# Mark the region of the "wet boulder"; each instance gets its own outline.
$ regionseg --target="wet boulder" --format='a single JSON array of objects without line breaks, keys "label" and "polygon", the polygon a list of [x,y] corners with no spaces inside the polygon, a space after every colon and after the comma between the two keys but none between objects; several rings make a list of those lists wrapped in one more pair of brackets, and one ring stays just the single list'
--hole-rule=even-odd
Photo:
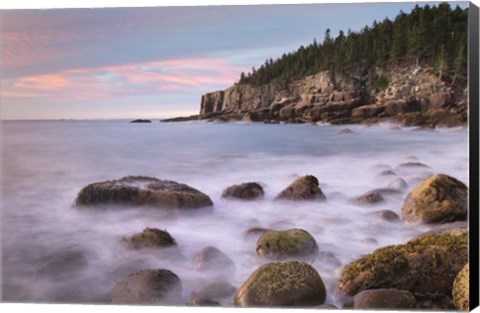
[{"label": "wet boulder", "polygon": [[186,303],[187,306],[201,306],[212,307],[221,306],[219,302],[213,300],[202,298],[195,297]]},{"label": "wet boulder", "polygon": [[125,247],[129,249],[157,248],[161,248],[177,246],[173,237],[166,231],[154,228],[146,228],[140,233],[135,234],[130,236],[125,236],[121,238],[121,244]]},{"label": "wet boulder", "polygon": [[155,269],[153,270],[146,270],[131,274],[125,279],[117,283],[111,292],[112,303],[117,304],[176,304],[181,296],[182,289],[182,285],[178,276],[169,270],[163,269]]},{"label": "wet boulder", "polygon": [[469,293],[469,264],[467,263],[458,274],[455,279],[453,286],[452,295],[454,302],[456,308],[461,311],[469,311],[469,302],[470,298]]},{"label": "wet boulder", "polygon": [[384,197],[382,196],[380,192],[374,191],[370,191],[360,196],[353,198],[351,201],[353,204],[362,205],[376,204],[385,201]]},{"label": "wet boulder", "polygon": [[257,183],[253,182],[249,182],[247,183],[243,183],[239,185],[234,185],[229,187],[224,190],[221,196],[223,198],[229,199],[250,200],[255,200],[264,196],[264,191],[261,185]]},{"label": "wet boulder", "polygon": [[448,234],[456,236],[468,236],[468,222],[464,221],[459,221],[455,222],[437,225],[430,230],[418,236],[417,237],[417,238],[422,236],[435,235]]},{"label": "wet boulder", "polygon": [[216,300],[224,298],[229,297],[235,294],[236,290],[234,286],[227,282],[223,281],[214,282],[201,287],[192,292],[192,297],[206,298]]},{"label": "wet boulder", "polygon": [[406,181],[402,178],[398,177],[391,181],[387,186],[387,188],[395,189],[400,190],[401,190],[407,187],[408,185]]},{"label": "wet boulder", "polygon": [[84,252],[77,250],[67,250],[63,251],[56,251],[44,258],[40,262],[41,266],[34,275],[39,278],[43,278],[48,277],[52,279],[62,279],[63,277],[77,273],[85,268],[88,264],[88,262]]},{"label": "wet boulder", "polygon": [[197,253],[194,257],[194,266],[196,270],[201,271],[215,271],[222,270],[229,271],[235,268],[234,263],[231,258],[224,253],[220,250],[214,247],[209,246],[204,248]]},{"label": "wet boulder", "polygon": [[259,227],[253,227],[248,229],[244,232],[244,236],[245,238],[250,237],[254,237],[254,236],[258,237],[263,234],[269,231],[272,231],[272,229],[270,229]]},{"label": "wet boulder", "polygon": [[189,209],[205,207],[213,205],[211,199],[203,193],[187,185],[178,183],[173,181],[161,180],[155,178],[140,176],[128,176],[121,179],[101,182],[91,184],[83,188],[79,193],[75,201],[77,206],[92,206],[106,204],[162,207],[163,208],[184,209]]},{"label": "wet boulder", "polygon": [[383,220],[391,222],[395,222],[400,221],[400,217],[396,213],[391,210],[379,210],[381,211],[374,212],[374,215]]},{"label": "wet boulder", "polygon": [[448,234],[422,236],[401,245],[389,246],[379,249],[346,265],[341,272],[337,287],[340,294],[353,295],[368,289],[391,288],[411,291],[415,296],[424,297],[430,295],[449,297],[451,294],[453,282],[457,274],[467,261],[468,244],[466,235],[457,236]]},{"label": "wet boulder", "polygon": [[404,220],[408,222],[443,223],[466,220],[467,218],[467,199],[468,189],[463,183],[452,177],[442,174],[431,176],[423,181],[418,185],[409,193],[404,201],[402,208],[402,215]]},{"label": "wet boulder", "polygon": [[247,307],[294,307],[304,307],[323,304],[326,298],[326,291],[325,286],[318,272],[311,266],[305,263],[297,261],[290,261],[288,262],[276,262],[263,265],[253,272],[237,291],[234,297],[234,304],[238,306]]},{"label": "wet boulder", "polygon": [[339,134],[355,134],[352,130],[348,128],[346,128],[342,129],[342,130],[337,133]]},{"label": "wet boulder", "polygon": [[429,166],[423,163],[419,162],[406,162],[399,165],[395,168],[395,170],[410,169],[426,168],[430,168]]},{"label": "wet boulder", "polygon": [[390,170],[385,170],[381,172],[377,175],[380,176],[397,176],[397,175],[394,171]]},{"label": "wet boulder", "polygon": [[325,200],[326,198],[319,186],[318,180],[315,176],[309,175],[298,177],[294,182],[293,182],[285,189],[278,194],[275,198],[275,200],[291,200],[295,201],[308,200]]},{"label": "wet boulder", "polygon": [[257,255],[273,259],[280,259],[294,257],[303,257],[316,254],[318,251],[317,243],[310,233],[302,229],[291,229],[283,231],[270,231],[263,234],[257,241],[257,245],[256,249]]},{"label": "wet boulder", "polygon": [[416,303],[416,299],[414,295],[410,292],[405,290],[389,289],[374,289],[370,290],[366,290],[356,294],[352,300],[352,307],[356,309],[410,309],[415,307]]}]

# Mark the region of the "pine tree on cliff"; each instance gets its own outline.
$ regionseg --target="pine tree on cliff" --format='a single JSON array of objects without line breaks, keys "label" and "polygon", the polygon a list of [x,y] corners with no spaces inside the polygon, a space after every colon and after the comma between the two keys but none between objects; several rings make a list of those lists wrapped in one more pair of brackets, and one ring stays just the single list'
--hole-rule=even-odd
[{"label": "pine tree on cliff", "polygon": [[467,70],[466,62],[467,58],[467,31],[468,9],[462,9],[457,6],[453,11],[448,3],[442,3],[437,6],[426,5],[422,8],[418,5],[408,14],[400,11],[394,20],[385,19],[381,22],[376,21],[370,26],[366,26],[358,32],[348,31],[347,35],[341,30],[336,38],[332,38],[330,28],[325,30],[323,43],[318,43],[315,38],[312,44],[305,47],[301,46],[297,51],[283,55],[275,60],[269,59],[258,69],[240,77],[239,84],[249,84],[257,86],[273,82],[280,83],[287,83],[325,70],[329,71],[334,82],[336,73],[346,74],[360,66],[367,66],[367,70],[376,67],[386,68],[406,65],[411,66],[426,66],[434,69],[439,77],[452,85],[458,84],[462,86],[466,84]]}]

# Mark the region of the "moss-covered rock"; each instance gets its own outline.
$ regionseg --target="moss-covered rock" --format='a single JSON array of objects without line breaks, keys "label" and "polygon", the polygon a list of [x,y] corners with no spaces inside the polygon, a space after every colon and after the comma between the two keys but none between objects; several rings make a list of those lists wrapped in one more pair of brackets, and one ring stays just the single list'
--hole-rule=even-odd
[{"label": "moss-covered rock", "polygon": [[154,228],[146,228],[140,233],[135,234],[131,236],[125,236],[121,238],[121,244],[125,247],[129,249],[157,248],[162,248],[176,246],[176,243],[173,237],[166,231]]},{"label": "moss-covered rock", "polygon": [[416,304],[416,299],[414,295],[410,292],[405,290],[389,289],[375,289],[371,290],[366,290],[356,294],[352,300],[352,307],[356,309],[407,309],[414,308]]},{"label": "moss-covered rock", "polygon": [[453,286],[452,294],[455,306],[458,310],[465,311],[469,311],[469,299],[470,301],[469,292],[469,264],[467,263],[458,274],[455,279]]},{"label": "moss-covered rock", "polygon": [[279,259],[293,257],[299,257],[312,255],[318,253],[318,247],[316,242],[310,233],[302,229],[291,229],[283,231],[270,231],[263,234],[257,241],[256,253],[260,256],[275,259]]},{"label": "moss-covered rock", "polygon": [[293,182],[285,189],[278,194],[275,198],[275,200],[291,200],[295,201],[308,200],[325,200],[326,198],[322,191],[319,187],[318,179],[314,176],[310,175],[306,175],[298,178]]},{"label": "moss-covered rock", "polygon": [[264,196],[264,191],[261,185],[257,183],[253,182],[249,182],[247,183],[243,183],[239,185],[234,185],[227,188],[223,191],[221,197],[227,199],[250,200],[255,200]]},{"label": "moss-covered rock", "polygon": [[392,288],[411,291],[415,296],[426,297],[447,297],[451,295],[452,285],[456,275],[467,261],[467,253],[468,249],[467,236],[457,236],[446,234],[424,236],[411,240],[405,244],[381,248],[361,258],[350,263],[342,268],[337,288],[340,293],[352,296],[364,290],[384,288]]},{"label": "moss-covered rock", "polygon": [[288,262],[282,262],[270,263],[262,266],[253,272],[237,291],[234,297],[234,302],[236,306],[268,307],[291,306],[304,307],[323,304],[326,298],[326,290],[323,282],[317,271],[311,266],[305,263],[297,261],[292,261]]},{"label": "moss-covered rock", "polygon": [[443,223],[466,220],[467,216],[467,195],[468,191],[466,186],[461,182],[454,178],[443,174],[437,174],[429,177],[414,188],[406,197],[402,209],[402,215],[404,220],[408,222]]},{"label": "moss-covered rock", "polygon": [[220,250],[214,247],[209,246],[204,248],[197,253],[194,257],[193,263],[196,270],[201,271],[230,271],[235,268],[233,260]]},{"label": "moss-covered rock", "polygon": [[418,238],[423,236],[434,235],[449,234],[455,236],[468,236],[468,223],[465,221],[459,221],[455,222],[437,225],[430,230],[416,237]]},{"label": "moss-covered rock", "polygon": [[161,180],[152,177],[136,176],[128,176],[121,179],[101,182],[91,184],[83,188],[77,196],[75,203],[80,207],[100,205],[124,205],[147,206],[178,209],[198,208],[211,206],[214,204],[209,197],[203,193],[187,185],[178,183],[173,181]]},{"label": "moss-covered rock", "polygon": [[146,270],[129,275],[127,278],[117,283],[111,292],[111,299],[113,304],[177,304],[181,295],[182,289],[182,285],[178,276],[169,270],[163,269],[156,269],[154,270]]}]

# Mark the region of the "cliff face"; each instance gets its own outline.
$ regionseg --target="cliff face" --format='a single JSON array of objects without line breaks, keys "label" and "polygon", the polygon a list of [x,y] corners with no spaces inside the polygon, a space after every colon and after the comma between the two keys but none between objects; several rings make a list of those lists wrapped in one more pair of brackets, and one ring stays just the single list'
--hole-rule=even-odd
[{"label": "cliff face", "polygon": [[377,70],[373,73],[358,72],[347,77],[337,74],[333,77],[329,72],[324,71],[289,84],[273,83],[255,87],[245,84],[233,86],[225,90],[208,93],[202,96],[200,114],[200,118],[208,118],[212,116],[228,116],[232,118],[242,118],[246,120],[271,122],[275,121],[302,122],[329,122],[335,124],[357,123],[365,121],[374,122],[390,118],[402,121],[406,124],[419,125],[425,124],[450,126],[466,123],[467,117],[467,101],[465,89],[455,90],[433,74],[432,70],[424,68],[401,68],[389,72]]}]

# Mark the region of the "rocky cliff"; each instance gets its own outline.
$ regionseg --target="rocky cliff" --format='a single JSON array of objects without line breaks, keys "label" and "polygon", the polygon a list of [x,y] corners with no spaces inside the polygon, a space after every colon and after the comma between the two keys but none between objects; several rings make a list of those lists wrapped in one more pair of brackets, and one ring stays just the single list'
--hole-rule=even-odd
[{"label": "rocky cliff", "polygon": [[271,83],[256,88],[247,84],[235,85],[227,89],[202,95],[200,114],[187,119],[208,119],[258,121],[268,123],[285,121],[290,123],[317,122],[325,122],[333,124],[372,123],[388,120],[395,120],[407,125],[437,126],[455,126],[467,123],[467,93],[464,86],[454,88],[442,80],[428,68],[410,68],[404,67],[389,71],[377,69],[372,73],[360,70],[347,76],[338,74],[332,75],[326,70],[291,83]]}]

